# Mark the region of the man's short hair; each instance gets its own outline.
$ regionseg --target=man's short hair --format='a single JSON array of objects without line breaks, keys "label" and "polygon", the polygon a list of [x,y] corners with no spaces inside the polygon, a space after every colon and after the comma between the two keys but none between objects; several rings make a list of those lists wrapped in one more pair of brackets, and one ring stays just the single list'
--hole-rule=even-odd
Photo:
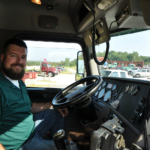
[{"label": "man's short hair", "polygon": [[6,54],[6,53],[8,50],[9,45],[13,44],[18,46],[23,47],[27,49],[27,47],[26,43],[22,40],[14,38],[10,39],[5,42],[2,54]]}]

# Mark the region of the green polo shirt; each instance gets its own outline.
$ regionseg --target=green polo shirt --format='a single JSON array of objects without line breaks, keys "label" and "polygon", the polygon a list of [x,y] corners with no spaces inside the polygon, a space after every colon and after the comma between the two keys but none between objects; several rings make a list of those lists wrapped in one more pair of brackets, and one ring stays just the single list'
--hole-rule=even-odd
[{"label": "green polo shirt", "polygon": [[22,80],[19,80],[20,89],[17,87],[3,75],[1,71],[0,72],[0,143],[4,146],[6,150],[15,150],[19,149],[24,142],[35,134],[33,116],[31,112],[31,105],[32,105],[25,85]]}]

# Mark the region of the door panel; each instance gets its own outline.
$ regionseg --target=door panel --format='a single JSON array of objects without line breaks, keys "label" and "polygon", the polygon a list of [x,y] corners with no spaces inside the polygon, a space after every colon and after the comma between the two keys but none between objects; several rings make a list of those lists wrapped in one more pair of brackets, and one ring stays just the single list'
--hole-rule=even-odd
[{"label": "door panel", "polygon": [[30,98],[32,102],[51,102],[54,97],[57,93],[61,91],[61,89],[57,88],[27,88],[29,95]]}]

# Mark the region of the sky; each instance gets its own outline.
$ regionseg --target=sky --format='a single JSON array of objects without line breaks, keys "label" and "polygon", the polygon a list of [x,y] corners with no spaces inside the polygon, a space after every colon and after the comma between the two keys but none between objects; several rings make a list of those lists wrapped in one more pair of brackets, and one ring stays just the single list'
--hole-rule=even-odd
[{"label": "sky", "polygon": [[70,60],[73,60],[77,58],[77,52],[80,51],[81,51],[81,46],[79,44],[73,43],[54,42],[45,42],[29,41],[25,41],[27,45],[28,49],[28,55],[27,59],[30,60],[34,60],[43,61],[44,58],[51,62],[58,62],[66,60],[64,59],[66,58],[70,58]]},{"label": "sky", "polygon": [[[110,41],[110,51],[112,50],[131,53],[134,51],[138,52],[140,54],[138,55],[146,56],[150,56],[150,29],[149,31],[145,31],[137,33],[124,35],[115,37],[112,37]],[[105,43],[99,46],[101,48],[97,51],[105,51],[106,48],[106,44]]]},{"label": "sky", "polygon": [[[63,60],[64,62],[65,58],[70,58],[70,60],[73,60],[77,58],[77,52],[80,51],[81,51],[81,47],[79,44],[73,43],[53,42],[48,42],[30,41],[25,41],[28,47],[28,60],[39,60],[43,61],[44,58],[51,62],[58,62]],[[138,52],[140,54],[138,55],[146,56],[150,56],[150,31],[144,31],[137,33],[124,35],[111,38],[110,43],[110,51],[113,50],[118,51],[131,53],[134,51]],[[106,45],[105,43],[100,45],[98,51],[101,52],[105,51],[106,47]]]}]

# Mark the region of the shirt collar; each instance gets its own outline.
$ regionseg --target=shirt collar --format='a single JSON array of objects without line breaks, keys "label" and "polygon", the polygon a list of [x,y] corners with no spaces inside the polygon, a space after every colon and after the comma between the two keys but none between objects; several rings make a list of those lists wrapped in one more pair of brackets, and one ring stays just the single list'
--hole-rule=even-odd
[{"label": "shirt collar", "polygon": [[[2,72],[0,67],[0,76],[5,83],[6,86],[10,86],[9,87],[18,89],[19,88],[15,86],[10,80],[6,78],[4,74]],[[20,85],[21,84],[20,80],[18,80],[19,84]],[[21,87],[22,86],[20,86],[20,87]]]}]

